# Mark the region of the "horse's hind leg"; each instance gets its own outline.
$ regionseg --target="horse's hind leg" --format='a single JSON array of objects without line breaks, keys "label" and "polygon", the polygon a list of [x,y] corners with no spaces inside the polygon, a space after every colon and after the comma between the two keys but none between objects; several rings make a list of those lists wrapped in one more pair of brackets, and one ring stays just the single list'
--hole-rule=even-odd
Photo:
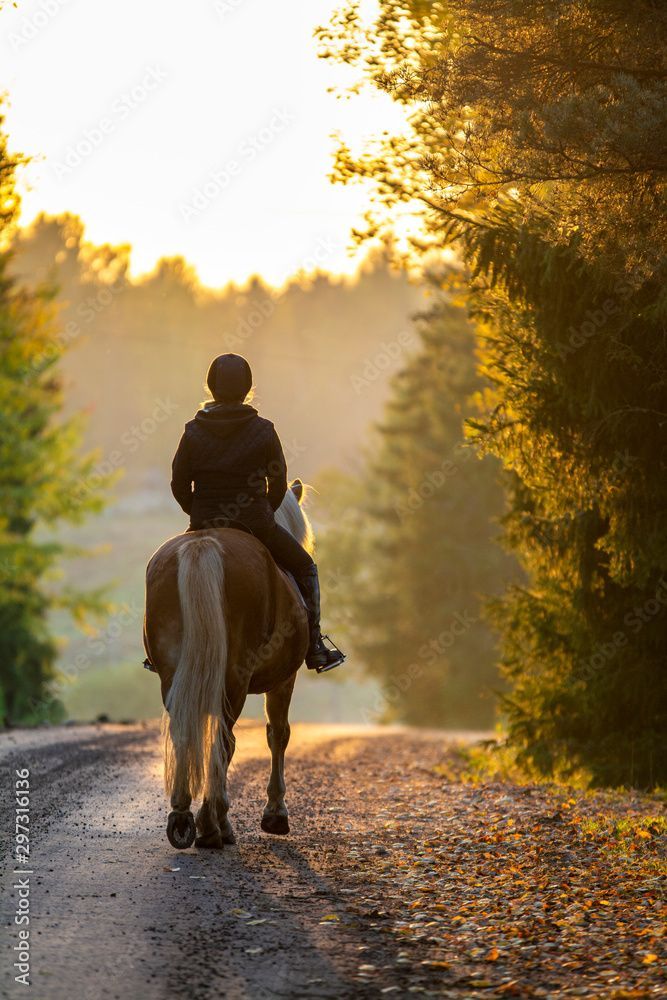
[{"label": "horse's hind leg", "polygon": [[284,799],[285,790],[284,769],[284,755],[290,736],[290,728],[288,720],[288,712],[296,676],[296,674],[274,690],[266,694],[265,701],[267,720],[267,740],[272,756],[272,768],[267,790],[268,800],[262,817],[261,828],[266,832],[274,834],[289,834],[288,814]]},{"label": "horse's hind leg", "polygon": [[198,835],[195,841],[195,846],[200,847],[208,847],[219,848],[223,847],[221,832],[215,811],[208,797],[204,797],[202,804],[196,816],[196,826]]},{"label": "horse's hind leg", "polygon": [[227,771],[234,753],[236,742],[228,719],[227,735],[220,729],[216,737],[216,744],[212,748],[209,768],[210,772],[208,793],[204,798],[196,819],[196,823],[199,834],[195,842],[196,847],[221,848],[226,844],[235,844],[235,836],[227,815],[229,807],[229,800],[227,792]]}]

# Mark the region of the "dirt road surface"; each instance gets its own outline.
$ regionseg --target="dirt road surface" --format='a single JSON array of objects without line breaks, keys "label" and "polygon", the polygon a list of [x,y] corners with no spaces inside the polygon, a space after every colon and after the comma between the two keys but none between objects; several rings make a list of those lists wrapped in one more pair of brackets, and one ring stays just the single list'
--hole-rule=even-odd
[{"label": "dirt road surface", "polygon": [[[286,763],[291,832],[285,839],[262,834],[259,825],[270,764],[262,726],[242,723],[231,777],[232,819],[238,843],[219,852],[172,849],[164,836],[167,809],[162,790],[160,745],[156,725],[83,727],[0,734],[3,795],[2,996],[51,1000],[151,1000],[157,998],[401,997],[415,994],[460,998],[585,996],[617,998],[666,996],[660,970],[660,895],[652,869],[625,869],[596,839],[570,824],[570,811],[597,808],[543,787],[458,782],[444,765],[452,739],[435,733],[295,725]],[[13,919],[19,903],[13,851],[15,775],[22,767],[30,770],[30,989],[14,981],[18,929]],[[616,806],[619,816],[640,817],[646,805],[626,797]],[[651,850],[651,826],[640,836],[641,849]]]}]

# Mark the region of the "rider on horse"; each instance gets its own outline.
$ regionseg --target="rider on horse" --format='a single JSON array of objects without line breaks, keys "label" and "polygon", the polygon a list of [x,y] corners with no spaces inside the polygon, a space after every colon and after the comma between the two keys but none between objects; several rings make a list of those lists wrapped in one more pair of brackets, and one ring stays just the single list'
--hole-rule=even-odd
[{"label": "rider on horse", "polygon": [[214,527],[242,526],[251,531],[269,550],[279,565],[292,574],[303,596],[309,619],[309,645],[306,660],[307,667],[321,671],[343,663],[344,655],[325,647],[320,630],[320,594],[317,568],[310,555],[291,534],[277,523],[274,516],[287,491],[287,467],[280,440],[271,421],[259,416],[257,410],[245,401],[252,387],[252,374],[248,362],[238,354],[224,354],[213,360],[208,373],[207,384],[213,398],[187,423],[173,461],[171,489],[180,506],[190,517],[190,531]]}]

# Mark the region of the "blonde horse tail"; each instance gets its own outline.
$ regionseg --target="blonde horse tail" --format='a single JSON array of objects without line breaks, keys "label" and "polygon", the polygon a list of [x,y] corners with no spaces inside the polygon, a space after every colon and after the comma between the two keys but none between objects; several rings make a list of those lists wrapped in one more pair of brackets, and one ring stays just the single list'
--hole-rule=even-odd
[{"label": "blonde horse tail", "polygon": [[224,607],[224,577],[222,548],[215,537],[195,535],[183,543],[178,552],[178,588],[183,627],[183,634],[179,661],[166,702],[167,713],[164,718],[165,786],[175,808],[174,798],[185,796],[197,797],[202,792],[209,799],[220,792],[226,769],[230,735],[225,717],[228,638]]}]

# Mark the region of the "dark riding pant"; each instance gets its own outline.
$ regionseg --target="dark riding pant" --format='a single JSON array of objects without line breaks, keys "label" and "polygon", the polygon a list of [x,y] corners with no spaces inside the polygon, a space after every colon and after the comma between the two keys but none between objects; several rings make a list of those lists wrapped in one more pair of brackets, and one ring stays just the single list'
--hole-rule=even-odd
[{"label": "dark riding pant", "polygon": [[291,533],[275,522],[268,531],[257,535],[270,551],[277,564],[291,573],[297,580],[305,574],[314,565],[313,560],[309,554]]}]

